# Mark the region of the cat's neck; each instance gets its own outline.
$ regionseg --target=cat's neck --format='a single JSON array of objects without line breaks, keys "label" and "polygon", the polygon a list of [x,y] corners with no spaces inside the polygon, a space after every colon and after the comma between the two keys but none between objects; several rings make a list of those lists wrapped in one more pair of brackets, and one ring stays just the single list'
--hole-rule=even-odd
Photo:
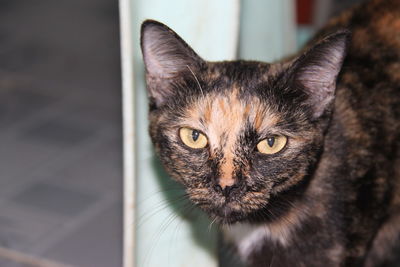
[{"label": "cat's neck", "polygon": [[241,259],[244,261],[254,252],[256,252],[262,248],[265,241],[272,242],[281,246],[285,247],[291,244],[293,235],[297,228],[301,226],[302,221],[308,216],[308,208],[301,204],[290,210],[284,215],[272,222],[264,223],[250,223],[246,222],[244,223],[240,222],[235,224],[223,227],[222,230],[224,238],[227,242],[233,244],[237,249]]}]

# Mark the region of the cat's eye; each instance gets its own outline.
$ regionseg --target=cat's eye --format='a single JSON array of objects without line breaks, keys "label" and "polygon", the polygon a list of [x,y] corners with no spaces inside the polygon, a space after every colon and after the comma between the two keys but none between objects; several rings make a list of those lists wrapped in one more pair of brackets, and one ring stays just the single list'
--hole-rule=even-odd
[{"label": "cat's eye", "polygon": [[258,151],[264,154],[274,154],[282,150],[285,146],[287,142],[287,137],[285,136],[271,136],[261,141],[257,144],[257,147]]},{"label": "cat's eye", "polygon": [[179,130],[179,134],[182,141],[185,145],[191,148],[198,149],[206,147],[208,142],[207,137],[199,131],[194,129],[184,127]]}]

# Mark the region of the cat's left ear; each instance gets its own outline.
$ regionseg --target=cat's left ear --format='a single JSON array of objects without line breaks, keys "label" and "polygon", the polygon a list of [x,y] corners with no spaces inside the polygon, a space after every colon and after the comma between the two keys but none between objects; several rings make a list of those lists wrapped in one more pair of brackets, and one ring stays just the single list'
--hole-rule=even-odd
[{"label": "cat's left ear", "polygon": [[147,20],[142,24],[141,31],[141,47],[146,70],[146,74],[147,86],[150,96],[157,106],[161,106],[165,101],[176,93],[173,84],[186,73],[195,73],[200,69],[204,62],[185,41],[178,36],[175,32],[165,25],[159,22],[152,20]]},{"label": "cat's left ear", "polygon": [[311,49],[296,60],[292,66],[294,82],[302,88],[308,96],[307,103],[312,109],[314,119],[320,118],[333,101],[335,93],[337,77],[341,69],[342,64],[346,54],[346,51],[350,37],[350,31],[342,30],[328,36],[316,44]]}]

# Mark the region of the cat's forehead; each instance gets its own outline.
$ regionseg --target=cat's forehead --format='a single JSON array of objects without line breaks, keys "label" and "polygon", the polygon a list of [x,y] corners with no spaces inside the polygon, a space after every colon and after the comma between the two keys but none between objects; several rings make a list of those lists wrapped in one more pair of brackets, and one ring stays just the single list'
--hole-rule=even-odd
[{"label": "cat's forehead", "polygon": [[205,128],[209,129],[216,128],[231,128],[248,125],[249,124],[258,131],[262,131],[271,126],[277,123],[279,117],[268,101],[263,101],[256,88],[265,86],[280,70],[282,65],[248,61],[231,61],[229,62],[209,62],[207,69],[203,74],[202,79],[207,80],[210,87],[200,94],[188,107],[186,119],[195,123],[199,124],[200,129]]},{"label": "cat's forehead", "polygon": [[233,84],[231,88],[222,91],[210,92],[208,94],[200,96],[188,109],[184,118],[184,123],[190,126],[208,133],[220,136],[226,136],[230,134],[236,134],[246,127],[251,127],[258,132],[262,132],[267,130],[278,123],[280,117],[267,102],[263,101],[255,95],[244,95],[243,90],[239,85]]},{"label": "cat's forehead", "polygon": [[274,64],[270,64],[262,62],[248,61],[243,61],[239,60],[239,61],[212,62],[208,62],[206,70],[202,73],[204,79],[210,81],[217,80],[222,81],[222,85],[224,85],[233,83],[240,84],[244,86],[248,85],[250,83],[259,83],[267,81],[279,73],[285,65],[283,62]]}]

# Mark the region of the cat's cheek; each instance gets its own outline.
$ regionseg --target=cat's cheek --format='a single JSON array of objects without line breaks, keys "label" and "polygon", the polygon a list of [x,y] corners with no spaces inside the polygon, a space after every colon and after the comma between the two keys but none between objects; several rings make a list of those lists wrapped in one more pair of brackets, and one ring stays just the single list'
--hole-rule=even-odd
[{"label": "cat's cheek", "polygon": [[206,152],[192,153],[184,149],[180,148],[172,147],[174,148],[168,149],[169,153],[163,156],[165,162],[164,166],[169,169],[172,170],[172,174],[168,173],[185,186],[185,187],[189,188],[193,186],[198,187],[204,187],[203,183],[205,183],[205,177],[209,177],[210,170],[207,166],[207,159],[208,157]]},{"label": "cat's cheek", "polygon": [[284,187],[286,183],[291,177],[295,172],[296,167],[289,161],[282,159],[277,158],[273,160],[269,159],[266,160],[263,156],[259,158],[254,160],[254,162],[251,173],[249,176],[247,184],[251,189],[255,191],[259,190],[263,190],[267,188],[272,192],[276,192],[276,189],[279,185]]}]

